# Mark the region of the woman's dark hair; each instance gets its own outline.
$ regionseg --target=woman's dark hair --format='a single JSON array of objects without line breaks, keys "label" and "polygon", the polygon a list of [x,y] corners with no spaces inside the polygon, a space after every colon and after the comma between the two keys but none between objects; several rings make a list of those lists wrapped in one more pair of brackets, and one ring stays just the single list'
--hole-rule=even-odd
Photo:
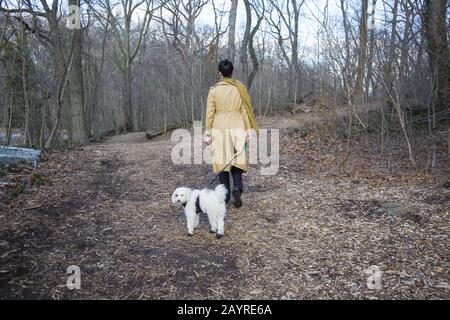
[{"label": "woman's dark hair", "polygon": [[233,63],[227,59],[225,59],[220,62],[218,67],[220,72],[224,77],[228,77],[229,78],[232,76],[234,69]]}]

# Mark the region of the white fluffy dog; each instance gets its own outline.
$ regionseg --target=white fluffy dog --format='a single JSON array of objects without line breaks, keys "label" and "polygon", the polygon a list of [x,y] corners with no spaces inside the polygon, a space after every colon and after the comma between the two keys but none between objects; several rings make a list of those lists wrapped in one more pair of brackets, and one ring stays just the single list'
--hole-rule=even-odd
[{"label": "white fluffy dog", "polygon": [[201,212],[206,213],[208,217],[211,229],[211,233],[216,233],[218,239],[224,236],[224,220],[226,213],[226,206],[225,201],[227,193],[227,188],[223,185],[219,185],[213,190],[206,189],[200,190],[194,190],[183,187],[176,189],[172,196],[172,202],[177,205],[182,205],[185,209],[185,213],[187,220],[188,235],[193,237],[193,232],[199,225]]}]

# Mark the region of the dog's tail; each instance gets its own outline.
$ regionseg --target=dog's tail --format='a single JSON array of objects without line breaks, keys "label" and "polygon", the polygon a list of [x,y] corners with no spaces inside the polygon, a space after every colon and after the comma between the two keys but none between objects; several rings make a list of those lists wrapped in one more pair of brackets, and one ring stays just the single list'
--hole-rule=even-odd
[{"label": "dog's tail", "polygon": [[220,184],[215,188],[215,192],[220,200],[223,201],[225,201],[228,191],[224,184]]}]

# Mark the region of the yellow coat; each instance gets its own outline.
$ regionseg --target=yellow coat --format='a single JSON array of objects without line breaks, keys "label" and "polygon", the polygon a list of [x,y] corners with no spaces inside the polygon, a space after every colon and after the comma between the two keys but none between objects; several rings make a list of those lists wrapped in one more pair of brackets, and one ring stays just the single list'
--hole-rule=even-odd
[{"label": "yellow coat", "polygon": [[[211,151],[212,160],[214,172],[219,172],[229,163],[235,154],[243,150],[246,142],[247,130],[251,130],[251,125],[249,117],[238,89],[234,85],[221,81],[210,89],[207,102],[206,123],[206,131],[211,134],[212,142]],[[224,171],[229,172],[232,166],[238,167],[244,171],[248,169],[246,154],[244,149]]]}]

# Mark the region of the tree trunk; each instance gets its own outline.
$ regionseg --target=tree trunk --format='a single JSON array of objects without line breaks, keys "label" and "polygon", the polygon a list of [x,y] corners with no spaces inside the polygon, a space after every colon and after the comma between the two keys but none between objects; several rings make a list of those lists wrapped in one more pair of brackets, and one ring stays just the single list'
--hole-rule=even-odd
[{"label": "tree trunk", "polygon": [[44,141],[45,135],[46,126],[48,107],[48,95],[46,95],[44,102],[44,107],[42,111],[41,122],[39,140],[39,148],[42,149],[45,147]]},{"label": "tree trunk", "polygon": [[256,25],[251,32],[249,38],[248,46],[249,52],[253,67],[252,70],[249,75],[247,83],[248,91],[252,86],[253,82],[259,69],[259,63],[257,55],[254,46],[254,38],[263,20],[265,11],[265,8],[263,8],[263,11],[259,17]]},{"label": "tree trunk", "polygon": [[[84,110],[85,108],[84,85],[82,61],[82,37],[83,29],[73,29],[73,57],[72,66],[70,70],[69,81],[70,87],[69,91],[70,103],[70,113],[71,133],[72,143],[77,144],[84,143],[87,139],[87,133],[85,123],[85,114]],[[75,5],[79,6],[79,0],[69,0],[69,5]]]},{"label": "tree trunk", "polygon": [[399,94],[400,98],[399,99],[401,104],[406,103],[407,84],[409,57],[409,50],[408,43],[410,40],[410,36],[413,24],[411,18],[412,13],[410,8],[407,3],[403,3],[402,8],[403,13],[404,11],[405,19],[404,17],[405,23],[403,37],[401,44],[399,72]]},{"label": "tree trunk", "polygon": [[23,98],[25,111],[24,118],[25,116],[24,123],[24,145],[32,146],[32,143],[30,135],[30,119],[31,107],[29,102],[27,77],[28,73],[27,63],[28,61],[28,56],[27,52],[28,48],[27,40],[24,27],[21,24],[21,34],[20,39],[21,37],[22,47],[21,49],[22,53],[22,80]]},{"label": "tree trunk", "polygon": [[359,37],[358,60],[357,78],[356,80],[353,101],[356,104],[362,104],[364,101],[364,93],[363,86],[365,75],[366,60],[367,54],[366,55],[367,47],[367,27],[368,5],[368,0],[362,0],[361,9],[361,14],[359,30]]},{"label": "tree trunk", "polygon": [[345,0],[340,0],[340,6],[342,14],[343,22],[345,37],[345,46],[344,44],[345,52],[345,59],[343,67],[341,72],[343,92],[345,97],[345,103],[351,103],[350,84],[350,77],[349,73],[350,63],[350,30],[347,11],[346,4]]},{"label": "tree trunk", "polygon": [[124,68],[123,79],[124,82],[123,87],[123,96],[124,102],[123,100],[124,122],[123,127],[128,133],[134,130],[133,112],[132,97],[132,82],[131,67],[129,62],[127,61]]},{"label": "tree trunk", "polygon": [[372,0],[372,7],[371,11],[369,28],[368,28],[370,33],[369,46],[369,54],[367,64],[367,75],[365,85],[365,103],[369,102],[370,92],[370,84],[372,83],[373,75],[373,59],[375,39],[375,13],[377,0]]},{"label": "tree trunk", "polygon": [[398,8],[399,0],[394,0],[392,16],[391,39],[390,37],[388,60],[386,66],[385,74],[386,80],[385,79],[386,86],[385,90],[387,90],[386,94],[388,107],[392,107],[394,105],[394,101],[391,100],[391,95],[388,93],[392,91],[394,84],[394,61],[395,57],[396,39],[398,15]]},{"label": "tree trunk", "polygon": [[252,19],[251,8],[250,4],[248,0],[244,0],[244,3],[246,11],[246,26],[242,43],[240,55],[241,55],[241,59],[242,77],[243,79],[248,88],[249,73],[248,58],[248,47],[251,29]]},{"label": "tree trunk", "polygon": [[238,4],[238,0],[231,0],[231,7],[229,19],[229,34],[228,47],[227,56],[228,54],[228,59],[234,62],[235,58],[236,50],[235,38],[236,30],[236,21]]},{"label": "tree trunk", "polygon": [[12,123],[14,108],[14,90],[11,90],[10,99],[8,109],[8,123],[6,135],[6,144],[9,145],[11,144],[12,132]]},{"label": "tree trunk", "polygon": [[424,22],[425,35],[427,42],[427,46],[429,58],[429,64],[433,79],[434,90],[433,104],[436,111],[440,111],[449,109],[450,92],[450,67],[449,48],[447,38],[446,15],[447,0],[425,0]]}]

